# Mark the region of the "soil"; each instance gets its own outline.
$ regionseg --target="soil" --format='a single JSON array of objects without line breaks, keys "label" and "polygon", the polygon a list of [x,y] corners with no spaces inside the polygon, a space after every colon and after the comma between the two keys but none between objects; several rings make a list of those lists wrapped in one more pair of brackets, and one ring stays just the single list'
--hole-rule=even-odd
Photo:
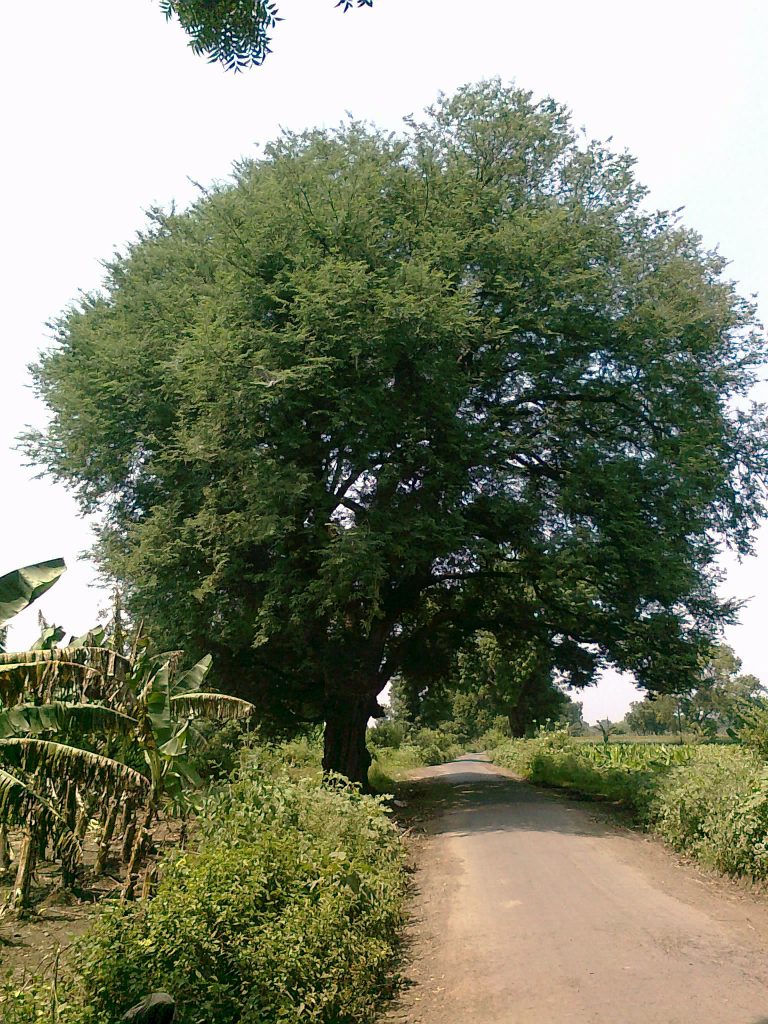
[{"label": "soil", "polygon": [[[88,835],[85,842],[82,876],[71,892],[62,889],[59,865],[46,862],[37,865],[30,912],[19,918],[8,915],[0,916],[0,982],[11,976],[16,984],[23,984],[25,978],[44,976],[52,977],[59,966],[65,964],[72,944],[87,930],[105,901],[119,898],[126,870],[117,857],[120,845],[119,836],[113,847],[113,856],[108,863],[106,873],[95,879],[91,871],[97,850],[94,835]],[[178,829],[161,820],[153,830],[153,842],[156,854],[178,847]],[[10,870],[0,882],[0,907],[4,907],[11,893],[14,871]],[[13,845],[18,846],[19,837],[13,834]]]}]

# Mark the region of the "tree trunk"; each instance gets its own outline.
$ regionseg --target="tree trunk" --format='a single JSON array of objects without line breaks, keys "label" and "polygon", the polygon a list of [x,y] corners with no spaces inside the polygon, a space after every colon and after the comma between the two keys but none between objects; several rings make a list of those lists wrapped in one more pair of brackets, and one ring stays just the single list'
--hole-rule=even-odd
[{"label": "tree trunk", "polygon": [[130,798],[125,798],[122,808],[122,812],[120,818],[120,822],[117,828],[118,835],[125,837],[124,836],[134,815],[133,802]]},{"label": "tree trunk", "polygon": [[0,875],[10,867],[12,857],[7,831],[7,826],[4,822],[0,824]]},{"label": "tree trunk", "polygon": [[30,902],[30,892],[39,840],[36,827],[36,822],[34,818],[24,830],[21,846],[19,853],[16,877],[11,902],[11,909],[19,915],[29,908]]},{"label": "tree trunk", "polygon": [[150,801],[142,824],[138,829],[134,843],[121,896],[122,901],[133,900],[141,861],[145,850],[151,836],[151,826],[155,811],[154,804]]},{"label": "tree trunk", "polygon": [[121,859],[123,864],[127,864],[130,861],[135,841],[137,827],[136,812],[135,808],[133,816],[127,825],[124,833],[121,851]]},{"label": "tree trunk", "polygon": [[335,695],[327,700],[324,740],[323,770],[340,774],[361,785],[364,791],[369,791],[368,771],[372,758],[366,746],[366,731],[369,718],[379,711],[374,695],[350,695]]},{"label": "tree trunk", "polygon": [[94,874],[99,877],[103,872],[109,855],[111,843],[117,819],[118,811],[118,805],[116,800],[112,802],[108,811],[100,840],[96,859],[94,867]]},{"label": "tree trunk", "polygon": [[63,883],[66,888],[71,888],[75,883],[79,869],[83,859],[85,838],[97,800],[96,795],[85,795],[77,819],[74,831],[76,844],[63,859]]},{"label": "tree trunk", "polygon": [[518,708],[514,708],[508,711],[507,718],[512,738],[524,738],[526,734],[527,723],[525,721]]},{"label": "tree trunk", "polygon": [[75,784],[70,781],[66,785],[64,800],[64,818],[68,828],[74,832],[77,821],[77,790]]}]

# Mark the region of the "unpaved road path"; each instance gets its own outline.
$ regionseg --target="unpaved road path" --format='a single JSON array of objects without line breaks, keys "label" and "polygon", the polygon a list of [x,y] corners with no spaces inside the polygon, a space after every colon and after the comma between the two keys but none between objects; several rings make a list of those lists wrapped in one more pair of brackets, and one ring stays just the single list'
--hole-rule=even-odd
[{"label": "unpaved road path", "polygon": [[768,902],[746,890],[682,864],[657,842],[601,820],[594,809],[513,780],[476,754],[418,774],[444,808],[429,820],[416,877],[418,891],[411,934],[411,984],[387,1021],[427,1024],[581,1024],[599,1021],[639,1024],[768,1024]]}]

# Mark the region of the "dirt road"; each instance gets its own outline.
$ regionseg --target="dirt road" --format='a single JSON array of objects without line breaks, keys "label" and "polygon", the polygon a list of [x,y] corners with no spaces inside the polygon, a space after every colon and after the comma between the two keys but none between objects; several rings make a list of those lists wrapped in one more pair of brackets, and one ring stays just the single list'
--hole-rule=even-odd
[{"label": "dirt road", "polygon": [[429,823],[416,880],[419,891],[411,931],[412,983],[388,1021],[418,1024],[582,1024],[599,1021],[638,1024],[768,1024],[768,903],[745,890],[682,864],[656,842],[600,820],[595,809],[535,789],[502,774],[477,754],[419,774],[446,803]]}]

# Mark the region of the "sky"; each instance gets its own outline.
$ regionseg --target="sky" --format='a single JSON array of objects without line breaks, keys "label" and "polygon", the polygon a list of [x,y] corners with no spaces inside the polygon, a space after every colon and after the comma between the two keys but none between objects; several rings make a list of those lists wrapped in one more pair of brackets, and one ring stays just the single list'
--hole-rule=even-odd
[{"label": "sky", "polygon": [[[570,106],[576,126],[633,154],[655,207],[684,208],[683,219],[731,261],[730,272],[744,294],[768,293],[768,191],[765,180],[768,154],[768,5],[762,0],[643,0],[550,0],[536,5],[510,0],[374,0],[374,7],[342,13],[331,0],[282,0],[271,54],[264,66],[236,76],[193,55],[180,28],[165,21],[155,0],[40,0],[35,5],[11,4],[2,16],[6,46],[0,71],[3,203],[0,268],[4,330],[0,339],[0,471],[5,499],[0,505],[0,571],[61,555],[70,567],[63,580],[14,624],[9,642],[20,648],[35,638],[37,608],[76,635],[90,627],[109,596],[93,588],[94,566],[78,556],[93,543],[89,524],[80,518],[73,497],[26,466],[14,440],[27,424],[42,427],[46,414],[31,392],[26,367],[49,342],[47,323],[102,279],[102,262],[134,236],[151,205],[187,204],[196,194],[195,184],[225,179],[234,160],[254,154],[281,130],[336,125],[348,112],[394,130],[438,96],[468,82],[496,76]],[[756,555],[740,564],[726,556],[724,594],[750,600],[727,637],[749,671],[768,681],[763,635],[768,617],[768,526],[756,537]],[[587,720],[620,718],[638,694],[629,681],[611,674],[581,695]]]}]

